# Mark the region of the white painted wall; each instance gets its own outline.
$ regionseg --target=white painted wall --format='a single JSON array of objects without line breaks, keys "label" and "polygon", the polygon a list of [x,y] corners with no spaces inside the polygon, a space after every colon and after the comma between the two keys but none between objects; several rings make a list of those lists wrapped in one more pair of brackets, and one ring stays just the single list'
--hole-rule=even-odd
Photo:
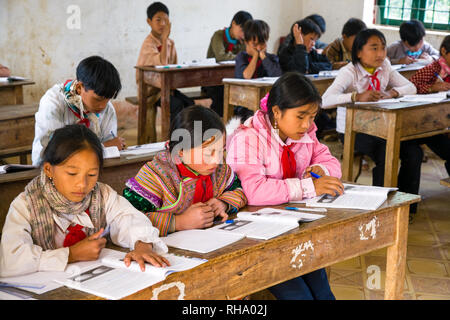
[{"label": "white painted wall", "polygon": [[[134,68],[142,42],[150,31],[146,21],[146,9],[154,0],[0,0],[0,62],[10,67],[13,74],[28,77],[34,80],[37,85],[25,87],[25,103],[37,102],[46,90],[54,84],[75,76],[75,69],[79,61],[90,55],[97,54],[112,62],[118,68],[124,86],[119,98],[136,94],[135,73]],[[212,34],[218,29],[229,25],[234,14],[241,9],[251,12],[254,18],[263,19],[271,26],[271,33],[268,46],[272,53],[278,46],[278,38],[288,32],[291,24],[301,13],[300,1],[293,0],[225,0],[162,0],[169,7],[172,24],[171,38],[175,40],[180,62],[205,57]],[[81,10],[81,30],[69,30],[65,24],[70,15],[66,11],[69,5],[78,5]]]},{"label": "white painted wall", "polygon": [[[25,103],[37,102],[46,90],[54,84],[75,76],[75,69],[79,61],[90,55],[97,54],[112,62],[118,68],[124,86],[119,99],[136,94],[135,74],[134,67],[142,42],[149,32],[149,28],[146,22],[146,8],[154,0],[0,0],[0,63],[9,66],[14,75],[21,75],[33,79],[37,85],[25,87]],[[372,21],[373,0],[196,0],[162,0],[169,7],[172,26],[171,37],[175,40],[180,62],[205,57],[211,36],[215,30],[228,26],[233,15],[239,10],[248,10],[255,18],[264,20],[272,27],[268,47],[272,53],[277,49],[279,37],[287,34],[293,22],[312,13],[319,13],[325,17],[328,29],[321,39],[326,42],[330,42],[340,35],[343,24],[351,17],[363,17],[367,24]],[[81,10],[81,30],[69,30],[65,24],[70,16],[66,11],[69,5],[78,5]],[[389,44],[399,38],[398,28],[382,28]],[[428,32],[426,39],[438,48],[443,38],[442,33]]]}]

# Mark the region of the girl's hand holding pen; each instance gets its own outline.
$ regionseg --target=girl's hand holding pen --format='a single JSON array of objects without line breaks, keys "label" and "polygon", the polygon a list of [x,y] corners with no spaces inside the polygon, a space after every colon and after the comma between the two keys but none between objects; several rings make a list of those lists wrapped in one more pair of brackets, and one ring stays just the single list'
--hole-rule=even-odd
[{"label": "girl's hand holding pen", "polygon": [[317,178],[325,175],[325,173],[321,167],[316,165],[312,165],[307,168],[306,169],[303,175],[303,178],[308,178],[310,177]]}]

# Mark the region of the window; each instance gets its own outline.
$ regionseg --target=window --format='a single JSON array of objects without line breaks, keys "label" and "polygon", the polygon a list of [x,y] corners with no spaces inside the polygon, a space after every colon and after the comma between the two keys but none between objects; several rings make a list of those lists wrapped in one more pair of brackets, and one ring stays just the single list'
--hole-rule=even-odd
[{"label": "window", "polygon": [[450,30],[450,0],[377,0],[376,3],[376,22],[385,25],[399,25],[404,21],[415,19],[422,21],[426,29]]}]

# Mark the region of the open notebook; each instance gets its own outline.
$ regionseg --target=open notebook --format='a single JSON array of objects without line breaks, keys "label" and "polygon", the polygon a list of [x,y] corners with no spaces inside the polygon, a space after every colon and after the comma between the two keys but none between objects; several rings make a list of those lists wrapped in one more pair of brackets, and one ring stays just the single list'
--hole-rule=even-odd
[{"label": "open notebook", "polygon": [[[162,255],[170,262],[171,266],[158,268],[146,263],[144,272],[141,271],[137,262],[133,261],[128,269],[125,265],[123,259],[127,253],[113,250],[108,250],[106,254],[89,268],[84,270],[80,269],[80,272],[72,272],[75,274],[63,281],[58,281],[65,286],[99,296],[108,299],[117,300],[164,280],[169,274],[186,270],[193,268],[207,261],[203,259],[185,257],[167,253]],[[75,266],[71,266],[73,271]]]},{"label": "open notebook", "polygon": [[197,229],[195,230],[179,231],[162,238],[163,241],[169,246],[202,253],[207,253],[216,250],[240,240],[245,237],[265,240],[270,239],[293,229],[298,228],[299,221],[308,222],[322,218],[325,215],[306,213],[308,212],[293,211],[271,208],[264,208],[254,212],[239,212],[236,219],[227,221],[226,223],[220,223],[213,227],[202,230]]},{"label": "open notebook", "polygon": [[392,188],[346,184],[344,182],[344,194],[337,196],[333,196],[325,194],[308,200],[305,202],[308,207],[342,208],[352,209],[375,210],[379,208],[386,200],[389,192],[397,190],[399,188]]}]

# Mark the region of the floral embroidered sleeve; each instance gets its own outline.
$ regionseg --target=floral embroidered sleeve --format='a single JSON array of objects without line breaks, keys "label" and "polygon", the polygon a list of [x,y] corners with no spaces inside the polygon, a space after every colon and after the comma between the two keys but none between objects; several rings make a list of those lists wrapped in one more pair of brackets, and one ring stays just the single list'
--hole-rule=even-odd
[{"label": "floral embroidered sleeve", "polygon": [[240,180],[239,181],[238,177],[232,170],[228,165],[227,167],[229,178],[229,182],[223,193],[217,198],[222,201],[223,201],[229,205],[228,213],[237,213],[240,208],[244,207],[247,203],[247,199],[243,191]]}]

